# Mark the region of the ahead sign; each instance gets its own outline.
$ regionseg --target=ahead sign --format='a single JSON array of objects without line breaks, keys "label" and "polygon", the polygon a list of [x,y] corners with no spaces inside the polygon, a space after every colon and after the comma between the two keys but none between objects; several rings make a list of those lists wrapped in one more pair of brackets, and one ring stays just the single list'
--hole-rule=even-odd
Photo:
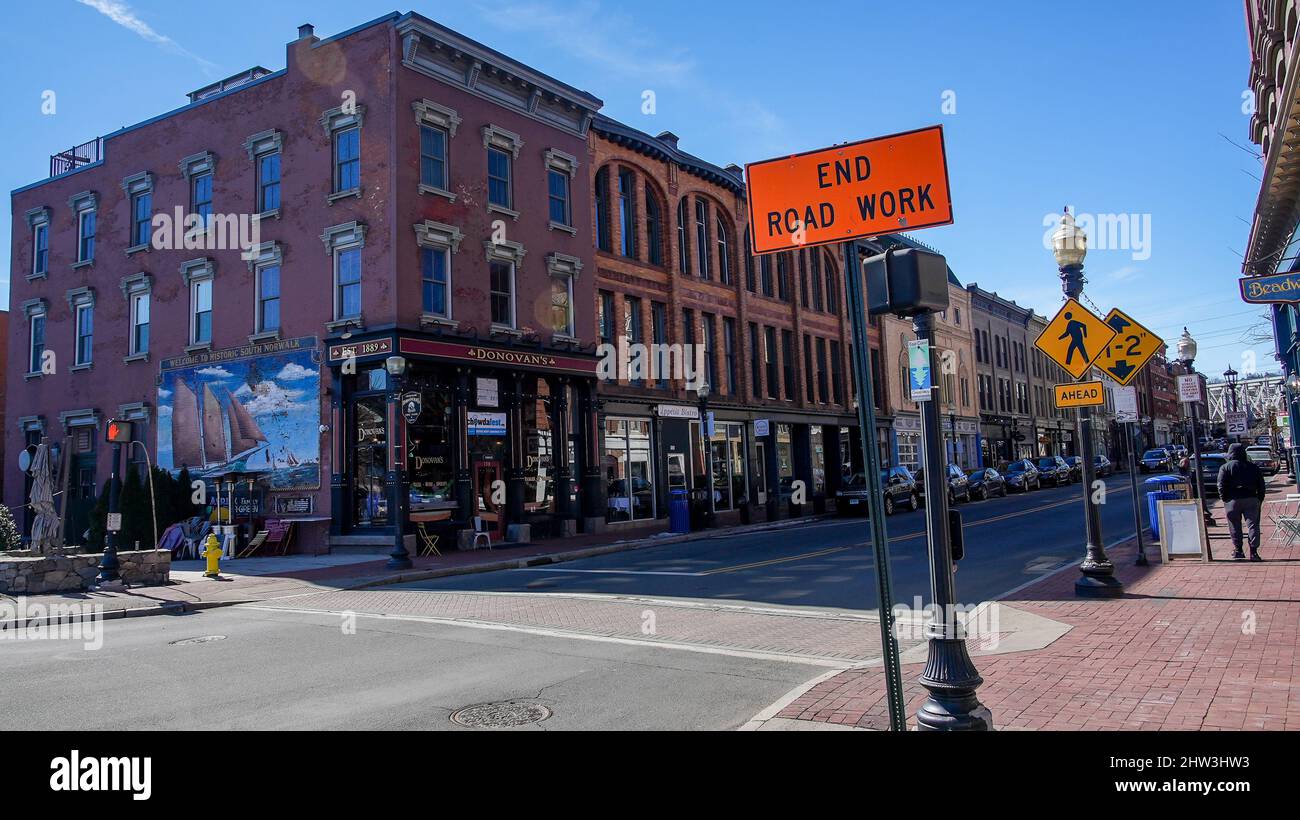
[{"label": "ahead sign", "polygon": [[788,250],[795,247],[826,244],[953,223],[942,127],[938,125],[922,129],[749,164],[746,169],[753,251],[758,254]]},{"label": "ahead sign", "polygon": [[1105,397],[1102,381],[1092,381],[1054,385],[1055,403],[1058,408],[1066,408],[1103,405]]}]

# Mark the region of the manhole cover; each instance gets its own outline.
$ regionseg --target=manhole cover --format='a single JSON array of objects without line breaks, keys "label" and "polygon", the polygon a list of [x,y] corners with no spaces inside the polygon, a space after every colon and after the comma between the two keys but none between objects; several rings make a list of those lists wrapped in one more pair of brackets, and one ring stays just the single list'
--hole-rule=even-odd
[{"label": "manhole cover", "polygon": [[553,714],[549,708],[539,703],[530,701],[506,701],[502,702],[478,704],[462,708],[452,713],[451,720],[460,725],[473,728],[505,728],[521,726],[546,720]]},{"label": "manhole cover", "polygon": [[170,642],[170,645],[179,646],[205,643],[224,640],[227,637],[223,635],[208,635],[181,639]]}]

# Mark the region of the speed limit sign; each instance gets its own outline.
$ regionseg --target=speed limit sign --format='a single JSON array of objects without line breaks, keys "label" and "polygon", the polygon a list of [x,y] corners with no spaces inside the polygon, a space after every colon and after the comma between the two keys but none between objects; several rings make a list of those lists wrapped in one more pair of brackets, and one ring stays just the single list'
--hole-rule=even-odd
[{"label": "speed limit sign", "polygon": [[1247,414],[1244,412],[1227,412],[1225,415],[1225,425],[1227,435],[1245,435],[1248,431]]}]

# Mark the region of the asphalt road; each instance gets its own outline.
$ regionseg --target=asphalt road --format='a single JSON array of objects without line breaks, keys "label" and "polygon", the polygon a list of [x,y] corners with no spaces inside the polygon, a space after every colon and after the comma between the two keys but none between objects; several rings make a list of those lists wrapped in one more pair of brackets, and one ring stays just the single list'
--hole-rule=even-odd
[{"label": "asphalt road", "polygon": [[[703,599],[824,609],[871,610],[878,608],[869,522],[864,518],[838,518],[794,528],[690,541],[561,564],[417,582],[397,587],[406,589],[511,592],[537,591]],[[1082,486],[1078,484],[956,505],[963,517],[967,551],[955,578],[960,603],[971,604],[993,599],[1064,564],[1081,562],[1084,552]],[[929,574],[924,510],[898,513],[887,519],[895,604],[929,600]],[[1133,525],[1130,483],[1126,475],[1106,478],[1107,492],[1101,508],[1102,531],[1106,545],[1132,537]]]}]

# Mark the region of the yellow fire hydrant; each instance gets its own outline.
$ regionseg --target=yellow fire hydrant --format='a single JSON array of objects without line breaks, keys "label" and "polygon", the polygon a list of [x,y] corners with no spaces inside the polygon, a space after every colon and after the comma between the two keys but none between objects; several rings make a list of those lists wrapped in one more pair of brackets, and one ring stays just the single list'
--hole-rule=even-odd
[{"label": "yellow fire hydrant", "polygon": [[207,561],[204,577],[211,578],[219,578],[219,559],[222,554],[218,539],[215,533],[210,533],[205,544],[205,550],[203,554]]}]

